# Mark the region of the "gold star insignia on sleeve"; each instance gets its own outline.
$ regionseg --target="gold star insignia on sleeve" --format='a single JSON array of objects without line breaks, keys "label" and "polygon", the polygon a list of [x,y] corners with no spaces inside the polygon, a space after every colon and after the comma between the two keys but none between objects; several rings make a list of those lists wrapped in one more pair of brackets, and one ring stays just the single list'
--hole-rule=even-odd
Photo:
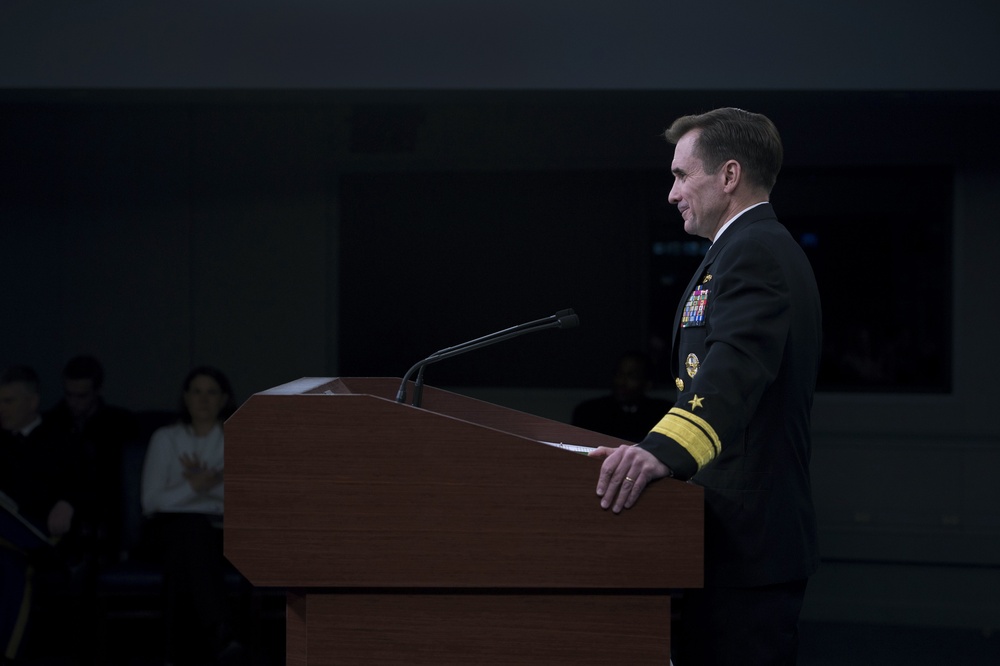
[{"label": "gold star insignia on sleeve", "polygon": [[703,407],[704,397],[699,397],[696,393],[692,400],[688,401],[691,406],[692,411],[699,407]]}]

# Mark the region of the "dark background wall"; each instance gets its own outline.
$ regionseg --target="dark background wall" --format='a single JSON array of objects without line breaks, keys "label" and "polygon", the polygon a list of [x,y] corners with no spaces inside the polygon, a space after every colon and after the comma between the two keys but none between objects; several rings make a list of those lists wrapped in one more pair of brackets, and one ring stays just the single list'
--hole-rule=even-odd
[{"label": "dark background wall", "polygon": [[[998,365],[991,334],[999,327],[993,254],[1000,240],[997,112],[1000,108],[1000,18],[992,2],[775,3],[768,7],[723,2],[706,7],[648,3],[295,2],[6,2],[0,9],[0,264],[5,308],[0,364],[31,363],[42,373],[48,403],[56,401],[60,366],[73,354],[93,351],[108,365],[110,400],[134,408],[172,406],[180,378],[193,363],[212,362],[228,371],[242,396],[304,375],[401,374],[412,360],[443,346],[568,306],[580,310],[584,324],[578,331],[513,343],[501,379],[486,361],[470,359],[453,382],[469,393],[564,420],[575,401],[600,391],[615,353],[645,343],[648,320],[648,228],[664,209],[670,152],[658,136],[675,115],[732,104],[769,114],[783,131],[789,169],[872,167],[943,172],[952,204],[950,293],[938,306],[951,325],[951,390],[927,394],[822,393],[816,404],[814,471],[826,562],[811,588],[810,617],[997,627],[1000,616],[1000,494],[992,475],[1000,462],[1000,431],[992,414]],[[819,206],[840,211],[860,243],[878,234],[854,187],[841,181],[817,196]],[[910,284],[896,269],[861,263],[848,251],[841,261],[846,276],[868,271],[895,300]],[[936,195],[923,183],[878,202],[888,212],[892,197],[918,202]],[[357,350],[384,343],[389,365],[377,368]]]}]

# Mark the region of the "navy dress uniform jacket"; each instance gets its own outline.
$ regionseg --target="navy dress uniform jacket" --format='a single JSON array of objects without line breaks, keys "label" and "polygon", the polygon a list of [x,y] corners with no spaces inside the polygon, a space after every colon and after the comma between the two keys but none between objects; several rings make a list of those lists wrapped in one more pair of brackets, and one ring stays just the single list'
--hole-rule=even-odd
[{"label": "navy dress uniform jacket", "polygon": [[705,487],[705,586],[759,586],[807,578],[818,566],[818,550],[809,471],[811,442],[810,416],[821,351],[821,315],[819,294],[812,269],[801,247],[776,218],[771,204],[762,204],[745,212],[716,239],[689,285],[674,322],[672,369],[679,390],[675,405],[640,444],[673,470],[674,476]]}]

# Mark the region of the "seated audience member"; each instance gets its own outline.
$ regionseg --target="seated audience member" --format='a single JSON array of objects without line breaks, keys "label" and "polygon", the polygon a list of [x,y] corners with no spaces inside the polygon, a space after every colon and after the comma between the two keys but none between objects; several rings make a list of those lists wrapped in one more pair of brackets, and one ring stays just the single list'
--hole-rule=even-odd
[{"label": "seated audience member", "polygon": [[68,361],[62,374],[64,397],[54,407],[43,415],[44,421],[60,432],[69,445],[77,449],[84,460],[88,470],[85,503],[80,509],[82,521],[96,550],[93,555],[113,560],[119,557],[122,492],[122,451],[126,443],[137,438],[140,430],[136,417],[128,410],[106,404],[102,394],[105,373],[100,362],[92,356],[77,356]]},{"label": "seated audience member", "polygon": [[574,409],[572,420],[573,425],[634,442],[641,441],[666,413],[671,406],[669,401],[653,398],[645,394],[652,387],[649,358],[644,353],[632,351],[624,354],[619,358],[613,378],[611,394],[582,402]]},{"label": "seated audience member", "polygon": [[223,554],[223,508],[224,492],[223,473],[224,449],[223,422],[236,408],[229,381],[219,369],[202,366],[192,370],[183,381],[179,423],[158,429],[151,438],[143,469],[141,495],[143,512],[148,516],[147,533],[150,546],[162,559],[165,573],[168,656],[169,661],[219,659],[241,651],[233,632],[224,583],[226,564]]},{"label": "seated audience member", "polygon": [[[51,427],[44,424],[39,413],[40,391],[38,376],[30,366],[14,366],[5,371],[0,381],[0,490],[6,496],[0,543],[0,660],[17,658],[30,615],[32,596],[32,580],[36,564],[51,565],[55,559],[51,545],[70,534],[74,527],[75,507],[77,503],[76,475],[79,469],[79,461]],[[33,526],[34,530],[22,529],[15,513]],[[35,534],[37,539],[25,540],[24,535]]]}]

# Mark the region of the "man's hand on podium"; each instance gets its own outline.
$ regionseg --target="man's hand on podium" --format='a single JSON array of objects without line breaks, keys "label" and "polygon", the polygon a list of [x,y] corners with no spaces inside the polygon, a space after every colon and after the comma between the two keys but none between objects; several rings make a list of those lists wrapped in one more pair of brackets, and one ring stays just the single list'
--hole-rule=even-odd
[{"label": "man's hand on podium", "polygon": [[616,515],[624,508],[631,508],[635,503],[646,486],[653,480],[670,476],[670,469],[648,451],[632,445],[623,445],[615,449],[607,447],[598,447],[588,456],[604,458],[599,477],[596,494],[601,498],[601,508],[606,509],[611,508]]}]

